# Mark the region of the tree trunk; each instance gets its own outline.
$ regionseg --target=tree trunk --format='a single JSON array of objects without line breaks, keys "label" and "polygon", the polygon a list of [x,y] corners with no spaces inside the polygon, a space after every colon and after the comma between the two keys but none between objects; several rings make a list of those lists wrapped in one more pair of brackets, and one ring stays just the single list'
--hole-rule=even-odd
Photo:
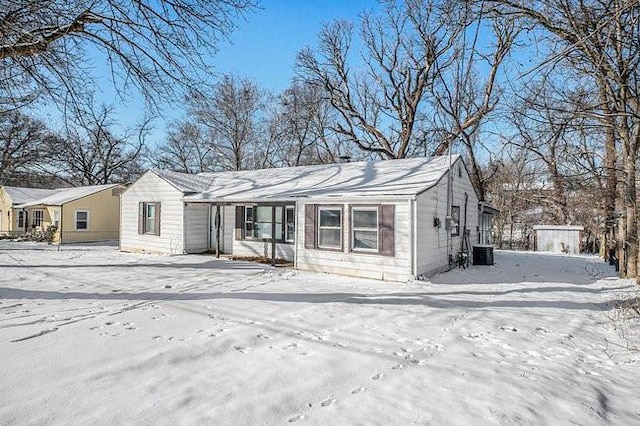
[{"label": "tree trunk", "polygon": [[636,185],[635,187],[636,172],[635,155],[626,154],[625,159],[625,186],[624,191],[625,195],[624,199],[626,215],[626,231],[625,239],[622,241],[625,254],[625,278],[634,278],[637,276],[638,264],[638,232],[637,215],[635,203],[636,197]]}]

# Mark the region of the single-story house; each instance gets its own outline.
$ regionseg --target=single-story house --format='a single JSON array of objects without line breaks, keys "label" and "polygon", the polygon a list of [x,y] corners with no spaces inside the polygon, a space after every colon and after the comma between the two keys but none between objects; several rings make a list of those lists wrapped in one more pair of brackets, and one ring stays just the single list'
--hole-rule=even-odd
[{"label": "single-story house", "polygon": [[121,195],[120,246],[121,251],[172,254],[195,253],[213,251],[241,256],[258,256],[275,257],[291,261],[297,269],[400,281],[429,276],[452,267],[462,252],[468,255],[471,245],[480,241],[478,199],[462,158],[458,155],[370,162],[359,162],[246,171],[190,174],[151,170],[141,176]]},{"label": "single-story house", "polygon": [[15,206],[33,201],[37,199],[51,195],[57,192],[58,190],[41,189],[6,186],[0,186],[0,234],[14,235],[18,235],[23,233],[29,229],[27,213],[24,210]]},{"label": "single-story house", "polygon": [[53,242],[58,243],[86,242],[118,240],[119,226],[120,195],[124,189],[124,185],[114,184],[69,188],[58,190],[55,193],[15,206],[25,212],[25,216],[30,221],[26,224],[30,230],[45,230],[51,226],[56,227]]}]

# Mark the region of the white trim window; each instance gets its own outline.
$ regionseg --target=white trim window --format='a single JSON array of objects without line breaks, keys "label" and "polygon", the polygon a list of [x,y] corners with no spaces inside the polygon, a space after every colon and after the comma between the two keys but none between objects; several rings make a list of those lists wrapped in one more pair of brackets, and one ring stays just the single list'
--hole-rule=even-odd
[{"label": "white trim window", "polygon": [[41,227],[43,223],[44,219],[44,210],[40,209],[36,209],[38,210],[33,210],[32,227],[36,228],[37,227]]},{"label": "white trim window", "polygon": [[25,226],[25,212],[21,210],[22,211],[18,211],[18,228],[22,230]]},{"label": "white trim window", "polygon": [[366,251],[377,252],[379,247],[378,234],[378,207],[352,207],[351,214],[352,221],[351,226],[351,246],[353,251]]},{"label": "white trim window", "polygon": [[318,248],[337,249],[342,249],[342,215],[343,211],[341,207],[333,206],[318,206]]},{"label": "white trim window", "polygon": [[251,205],[244,208],[245,213],[244,228],[244,232],[245,238],[250,239],[254,237],[254,209]]},{"label": "white trim window", "polygon": [[88,210],[78,210],[74,212],[75,231],[89,231],[89,214],[90,214]]},{"label": "white trim window", "polygon": [[295,238],[295,210],[294,206],[287,206],[285,210],[285,242],[294,242]]},{"label": "white trim window", "polygon": [[55,209],[54,211],[53,209],[53,225],[55,228],[59,228],[60,224],[60,215],[61,213],[59,209]]}]

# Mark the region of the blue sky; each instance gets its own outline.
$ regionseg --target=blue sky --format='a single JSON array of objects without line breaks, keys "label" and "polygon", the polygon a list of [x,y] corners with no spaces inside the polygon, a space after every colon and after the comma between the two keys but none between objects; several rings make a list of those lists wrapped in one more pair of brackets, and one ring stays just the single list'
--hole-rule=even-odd
[{"label": "blue sky", "polygon": [[370,0],[328,0],[322,1],[264,0],[262,8],[249,16],[245,22],[239,22],[239,28],[232,36],[233,44],[221,45],[221,50],[214,60],[217,70],[221,72],[233,72],[254,78],[262,87],[278,92],[287,86],[294,73],[293,69],[296,53],[308,44],[314,46],[323,23],[340,18],[355,20],[361,11],[377,7],[377,2]]},{"label": "blue sky", "polygon": [[[218,75],[233,73],[254,79],[262,88],[278,93],[287,87],[294,75],[294,63],[297,52],[307,45],[315,46],[319,32],[324,23],[337,19],[357,20],[360,13],[365,10],[380,6],[375,0],[314,0],[310,1],[278,0],[263,0],[260,8],[249,14],[244,19],[236,20],[237,28],[230,36],[230,41],[221,41],[217,55],[208,61],[214,65],[214,72]],[[96,56],[92,61],[93,72],[98,82],[96,99],[98,103],[115,104],[117,114],[116,118],[123,127],[132,126],[144,119],[145,114],[144,100],[138,94],[131,94],[123,101],[119,100],[113,85],[109,79],[109,68],[103,55],[96,51]],[[162,112],[162,117],[153,121],[154,129],[148,140],[151,146],[164,140],[167,126],[174,120],[182,118],[185,113],[180,103],[166,106]],[[59,112],[50,105],[42,105],[38,111],[54,129],[62,129],[62,120]]]}]

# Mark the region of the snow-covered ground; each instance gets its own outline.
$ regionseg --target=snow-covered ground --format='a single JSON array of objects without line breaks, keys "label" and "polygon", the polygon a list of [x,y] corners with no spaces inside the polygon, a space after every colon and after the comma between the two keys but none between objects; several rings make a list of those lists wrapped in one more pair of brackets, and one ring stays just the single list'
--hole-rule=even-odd
[{"label": "snow-covered ground", "polygon": [[616,279],[611,268],[595,258],[524,253],[496,252],[496,266],[456,270],[433,278],[431,282],[391,283],[306,273],[197,255],[169,257],[118,253],[114,247],[56,247],[0,241],[0,424],[92,425],[123,424],[155,425],[160,424],[453,424],[640,424],[640,354],[629,347],[638,346],[638,319],[624,319],[616,304],[639,291],[633,282]]}]

